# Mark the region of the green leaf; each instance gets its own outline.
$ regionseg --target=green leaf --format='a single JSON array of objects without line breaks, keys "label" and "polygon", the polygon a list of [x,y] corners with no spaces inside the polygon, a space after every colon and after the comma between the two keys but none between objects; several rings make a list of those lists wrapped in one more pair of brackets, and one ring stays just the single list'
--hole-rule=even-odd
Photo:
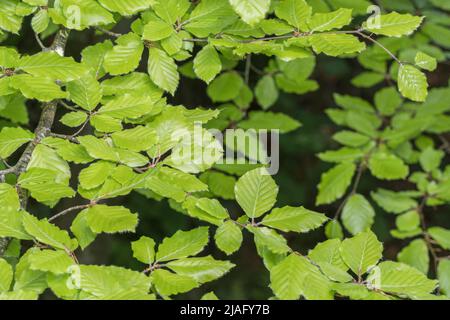
[{"label": "green leaf", "polygon": [[450,250],[450,230],[442,228],[443,227],[432,227],[427,230],[427,231],[432,238],[443,248],[447,250]]},{"label": "green leaf", "polygon": [[166,1],[158,1],[154,4],[152,6],[153,9],[159,17],[160,17],[165,21],[174,24],[179,19],[183,17],[190,7],[190,2],[187,0],[170,0]]},{"label": "green leaf", "polygon": [[275,230],[264,227],[247,227],[248,230],[254,234],[254,240],[257,247],[264,247],[276,254],[283,254],[291,251],[290,247],[288,246],[285,238],[277,233]]},{"label": "green leaf", "polygon": [[351,80],[352,85],[363,88],[369,88],[374,86],[379,83],[385,79],[385,75],[380,73],[372,72],[363,72],[358,75]]},{"label": "green leaf", "polygon": [[409,167],[399,158],[393,154],[384,152],[382,151],[378,151],[371,156],[369,160],[368,166],[370,170],[372,175],[380,179],[389,180],[403,179],[407,177],[409,173]]},{"label": "green leaf", "polygon": [[259,130],[263,129],[268,130],[278,130],[282,133],[287,133],[293,131],[297,129],[301,126],[301,123],[287,115],[283,113],[278,113],[258,111],[252,111],[249,115],[249,120],[244,120],[239,123],[239,127],[243,129],[252,129]]},{"label": "green leaf", "polygon": [[215,235],[215,242],[218,248],[224,252],[228,255],[230,255],[238,250],[241,246],[243,239],[242,232],[239,226],[238,226],[232,221],[226,221],[217,228]]},{"label": "green leaf", "polygon": [[305,268],[307,264],[303,258],[295,254],[291,254],[281,262],[271,269],[270,273],[271,287],[278,298],[285,300],[298,300],[302,292],[302,284],[306,275]]},{"label": "green leaf", "polygon": [[144,126],[136,126],[135,128],[121,131],[113,133],[111,137],[115,145],[120,148],[131,150],[137,152],[147,150],[157,143],[158,138],[155,130]]},{"label": "green leaf", "polygon": [[209,282],[217,279],[221,277],[232,269],[235,265],[227,261],[223,261],[217,260],[210,256],[194,258],[183,258],[178,260],[172,261],[167,263],[167,267],[179,275],[189,276],[195,279],[197,282],[202,283]]},{"label": "green leaf", "polygon": [[296,232],[307,232],[315,229],[321,226],[328,218],[323,214],[308,210],[303,207],[296,207],[286,206],[282,208],[277,208],[273,209],[271,213],[265,216],[261,223],[264,225],[281,230],[285,232],[293,231]]},{"label": "green leaf", "polygon": [[60,122],[67,126],[72,127],[78,127],[85,123],[87,119],[87,115],[85,112],[79,111],[75,111],[77,112],[72,112],[66,113],[62,118],[61,116]]},{"label": "green leaf", "polygon": [[332,220],[328,222],[325,227],[325,235],[326,235],[328,239],[342,239],[345,237],[344,236],[341,224],[336,220]]},{"label": "green leaf", "polygon": [[391,12],[391,13],[379,16],[375,16],[372,21],[364,23],[363,28],[371,32],[379,35],[383,35],[391,37],[399,37],[412,34],[420,25],[423,21],[424,17],[413,16],[409,14],[400,14],[396,12]]},{"label": "green leaf", "polygon": [[410,99],[414,101],[421,102],[425,101],[428,94],[428,85],[426,76],[423,73],[413,66],[409,65],[401,65],[399,69],[398,78],[398,87],[403,96]]},{"label": "green leaf", "polygon": [[62,91],[60,87],[50,78],[38,77],[26,74],[20,74],[12,77],[10,81],[10,87],[20,90],[23,95],[24,96],[29,99],[36,99],[44,102],[48,102],[57,99],[64,99],[68,96],[67,92]]},{"label": "green leaf", "polygon": [[133,214],[127,208],[120,206],[116,206],[96,205],[86,209],[86,216],[87,222],[91,230],[96,233],[103,233],[101,232],[110,233],[124,232],[128,231],[133,233],[138,223],[138,218],[137,214]]},{"label": "green leaf", "polygon": [[206,301],[210,300],[211,301],[215,300],[219,300],[218,297],[213,293],[215,292],[210,292],[202,296],[201,300],[208,300]]},{"label": "green leaf", "polygon": [[223,30],[226,27],[232,24],[237,18],[231,6],[228,1],[220,0],[202,0],[194,9],[191,13],[184,28],[198,37],[206,37],[211,34],[216,34]]},{"label": "green leaf", "polygon": [[64,250],[74,250],[78,245],[76,240],[70,238],[68,232],[60,229],[46,220],[46,219],[41,220],[29,214],[24,214],[23,219],[23,225],[27,233],[29,234],[38,241],[56,248]]},{"label": "green leaf", "polygon": [[221,75],[213,80],[208,87],[207,92],[208,96],[215,102],[222,102],[229,101],[234,99],[238,96],[241,89],[244,85],[244,82],[241,76],[235,72],[226,72]]},{"label": "green leaf", "polygon": [[253,219],[259,217],[272,208],[276,201],[278,191],[278,187],[266,170],[267,169],[259,168],[248,172],[239,179],[235,186],[235,192],[236,200],[243,209],[247,216]]},{"label": "green leaf", "polygon": [[139,95],[124,94],[110,100],[103,106],[98,110],[97,114],[110,117],[115,118],[122,120],[126,118],[134,119],[142,116],[151,112],[154,106],[155,101],[154,101],[148,96],[143,97]]},{"label": "green leaf", "polygon": [[347,200],[343,209],[342,214],[342,221],[346,229],[354,235],[359,233],[370,229],[374,221],[375,211],[365,197],[359,194],[354,194]]},{"label": "green leaf", "polygon": [[270,0],[228,0],[235,11],[242,19],[246,23],[253,26],[263,20],[266,14],[269,10],[271,2]]},{"label": "green leaf", "polygon": [[156,256],[156,261],[161,262],[184,258],[195,255],[201,251],[207,244],[209,240],[209,232],[207,227],[201,227],[188,231],[184,231],[178,230],[173,236],[169,238],[165,238],[158,248]]},{"label": "green leaf", "polygon": [[111,174],[112,170],[116,167],[114,163],[104,161],[100,161],[90,165],[90,166],[81,170],[79,176],[79,183],[82,188],[87,189],[93,189],[102,185]]},{"label": "green leaf", "polygon": [[19,127],[15,128],[11,127],[6,127],[1,130],[0,135],[0,158],[5,159],[9,157],[13,153],[24,144],[34,139],[34,134],[27,130],[23,129]]},{"label": "green leaf", "polygon": [[88,72],[87,68],[82,64],[75,62],[71,57],[62,57],[58,54],[54,52],[43,52],[35,55],[22,57],[19,63],[19,68],[37,77],[48,78],[55,80],[68,81],[72,81],[80,78]]},{"label": "green leaf", "polygon": [[99,3],[104,7],[110,11],[117,12],[124,16],[130,16],[138,12],[143,11],[149,8],[154,2],[154,0],[140,0],[126,1],[126,2],[119,0],[99,0]]},{"label": "green leaf", "polygon": [[69,267],[76,263],[70,258],[66,252],[60,250],[56,251],[50,250],[36,250],[31,253],[29,257],[30,269],[35,270],[49,272],[56,274],[63,274],[68,272]]},{"label": "green leaf", "polygon": [[[78,276],[80,281],[79,285],[84,293],[88,293],[94,296],[91,298],[107,297],[122,291],[132,291],[139,292],[146,295],[149,291],[151,283],[150,278],[143,273],[119,267],[113,266],[80,265]],[[77,276],[76,271],[73,276]]]},{"label": "green leaf", "polygon": [[428,249],[427,245],[424,240],[420,239],[414,240],[401,250],[397,256],[397,261],[404,263],[413,267],[420,271],[426,275],[428,273],[429,265],[429,256]]},{"label": "green leaf", "polygon": [[376,107],[381,114],[384,115],[389,116],[394,114],[396,110],[400,107],[403,101],[397,90],[392,87],[384,88],[376,93],[374,98]]},{"label": "green leaf", "polygon": [[359,41],[357,37],[347,34],[319,34],[313,35],[308,38],[314,50],[318,54],[323,53],[327,55],[335,57],[346,54],[357,53],[364,51],[366,47],[365,43]]},{"label": "green leaf", "polygon": [[307,23],[310,20],[312,12],[312,8],[309,6],[305,0],[285,0],[279,2],[275,9],[275,13],[277,17],[286,21],[291,25],[301,31],[308,31],[309,29]]},{"label": "green leaf", "polygon": [[0,66],[2,66],[6,68],[11,68],[15,67],[19,64],[20,56],[16,49],[13,48],[3,47],[4,46],[0,47]]},{"label": "green leaf", "polygon": [[349,268],[360,277],[364,274],[371,268],[375,266],[381,258],[383,247],[373,232],[367,231],[359,234],[352,238],[346,239],[342,242],[340,250],[342,258]]},{"label": "green leaf", "polygon": [[96,79],[92,76],[88,75],[78,80],[74,81],[68,83],[67,88],[69,95],[70,100],[77,104],[82,108],[88,111],[92,110],[100,103],[102,96],[100,85]]},{"label": "green leaf", "polygon": [[440,260],[438,267],[438,276],[440,288],[441,291],[448,296],[450,295],[450,260],[448,259],[442,259],[444,260]]},{"label": "green leaf", "polygon": [[113,46],[112,42],[110,40],[106,40],[106,41],[98,43],[94,45],[85,48],[81,53],[82,57],[82,63],[86,65],[89,69],[91,74],[96,78],[102,77],[105,73],[103,66],[103,61],[104,63],[105,56],[108,52],[112,50]]},{"label": "green leaf", "polygon": [[142,236],[139,240],[131,242],[131,245],[133,253],[133,257],[134,257],[138,260],[146,264],[150,265],[154,262],[155,256],[155,244],[154,240],[148,237]]},{"label": "green leaf", "polygon": [[139,36],[133,33],[129,33],[120,37],[116,41],[117,45],[114,46],[111,50],[107,52],[104,56],[103,66],[106,72],[108,72],[112,75],[116,75],[125,74],[135,70],[138,67],[144,47],[141,40]]},{"label": "green leaf", "polygon": [[386,292],[396,294],[405,295],[411,298],[432,292],[437,287],[437,281],[428,279],[423,273],[414,268],[404,264],[388,261],[386,261],[379,264],[378,268],[372,270],[367,280],[373,288]]},{"label": "green leaf", "polygon": [[157,19],[150,21],[143,27],[143,36],[142,34],[143,39],[151,41],[157,41],[170,37],[175,31],[172,25],[169,23],[165,21],[161,20],[155,20]]},{"label": "green leaf", "polygon": [[337,165],[325,173],[321,177],[321,181],[318,188],[319,189],[319,193],[316,200],[316,205],[328,204],[342,197],[351,183],[354,174],[356,170],[356,166],[352,163],[346,162]]},{"label": "green leaf", "polygon": [[89,226],[86,216],[87,211],[85,210],[77,214],[76,218],[73,221],[70,229],[77,239],[81,248],[84,249],[95,240],[97,234],[92,231]]},{"label": "green leaf", "polygon": [[321,274],[319,270],[304,257],[293,253],[275,266],[270,271],[271,287],[277,297],[283,300],[297,300],[302,294],[306,299],[317,300],[329,300],[333,298],[330,288],[331,284],[325,276]]},{"label": "green leaf", "polygon": [[434,71],[437,67],[437,62],[435,58],[423,52],[420,51],[416,54],[415,59],[415,65],[423,69],[430,71]]},{"label": "green leaf", "polygon": [[78,138],[81,145],[86,148],[87,151],[90,156],[97,159],[101,159],[111,161],[117,161],[119,160],[118,156],[113,147],[112,147],[104,140],[96,138],[88,135],[89,136],[83,136]]},{"label": "green leaf", "polygon": [[408,232],[409,231],[413,231],[418,229],[420,225],[420,217],[419,213],[415,210],[411,210],[411,211],[404,213],[400,215],[396,218],[396,225],[399,230]]},{"label": "green leaf", "polygon": [[39,10],[33,17],[31,23],[33,29],[38,35],[46,30],[48,26],[50,21],[49,17],[48,12],[47,10]]},{"label": "green leaf", "polygon": [[204,81],[209,84],[220,72],[222,68],[222,64],[218,54],[213,45],[205,45],[202,49],[196,56],[194,60],[194,65],[193,65],[195,73],[198,77]]},{"label": "green leaf", "polygon": [[279,96],[279,92],[274,80],[272,76],[266,75],[261,78],[258,82],[255,88],[255,95],[258,102],[261,107],[266,110],[270,108],[277,101]]},{"label": "green leaf", "polygon": [[347,25],[351,22],[352,18],[352,9],[341,8],[335,11],[327,13],[316,13],[312,16],[310,21],[308,23],[309,29],[313,32],[324,31],[328,31],[334,29],[339,29]]},{"label": "green leaf", "polygon": [[152,274],[152,281],[155,286],[158,293],[164,296],[169,296],[181,293],[187,292],[199,286],[198,282],[191,276],[175,274],[163,269],[157,269]]},{"label": "green leaf", "polygon": [[46,273],[41,271],[32,270],[29,259],[32,253],[40,249],[36,248],[31,248],[21,257],[19,261],[15,267],[14,291],[28,291],[35,292],[36,295],[40,294],[47,288]]},{"label": "green leaf", "polygon": [[9,291],[13,278],[13,270],[11,265],[5,260],[1,258],[0,259],[0,292],[4,292]]},{"label": "green leaf", "polygon": [[431,147],[427,147],[421,154],[419,159],[421,167],[422,167],[424,171],[428,172],[432,172],[433,170],[438,169],[445,154],[442,150],[435,150]]},{"label": "green leaf", "polygon": [[129,94],[133,96],[148,96],[154,101],[160,99],[162,94],[162,90],[157,87],[150,79],[149,75],[145,73],[134,72],[123,76],[118,76],[102,81],[101,85],[102,89],[104,95],[120,95]]},{"label": "green leaf", "polygon": [[333,134],[333,139],[341,144],[351,147],[359,147],[364,145],[370,141],[370,138],[362,134],[350,131],[348,131],[344,130],[344,131],[337,132],[334,136]]},{"label": "green leaf", "polygon": [[417,207],[417,202],[406,194],[398,193],[383,189],[379,189],[375,192],[372,192],[371,195],[375,202],[382,208],[386,211],[392,213],[401,213]]},{"label": "green leaf", "polygon": [[166,54],[163,50],[156,48],[150,48],[149,53],[148,72],[152,81],[161,88],[169,92],[170,92],[173,96],[178,86],[179,80],[179,74],[177,70],[177,66],[173,59]]},{"label": "green leaf", "polygon": [[341,241],[338,239],[331,239],[318,244],[310,252],[309,250],[308,256],[315,262],[319,264],[327,263],[332,265],[346,272],[348,269],[341,257],[340,251]]}]

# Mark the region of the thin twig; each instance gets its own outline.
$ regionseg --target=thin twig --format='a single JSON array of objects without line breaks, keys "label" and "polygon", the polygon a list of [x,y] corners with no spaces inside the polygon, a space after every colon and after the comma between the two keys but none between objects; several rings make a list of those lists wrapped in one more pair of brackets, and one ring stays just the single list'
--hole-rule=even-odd
[{"label": "thin twig", "polygon": [[82,210],[87,208],[91,206],[93,204],[89,203],[91,204],[80,205],[69,208],[62,211],[54,215],[47,220],[50,222],[73,211],[78,210]]},{"label": "thin twig", "polygon": [[45,51],[49,49],[44,45],[39,36],[38,33],[35,32],[34,35],[35,33],[35,37],[38,44],[43,51]]},{"label": "thin twig", "polygon": [[117,38],[121,36],[123,35],[120,33],[113,32],[109,30],[105,29],[101,27],[96,27],[97,30],[103,33],[113,37],[116,38]]},{"label": "thin twig", "polygon": [[75,143],[78,143],[78,140],[74,137],[70,135],[59,134],[55,133],[50,133],[49,136],[62,139],[68,140]]},{"label": "thin twig", "polygon": [[382,44],[378,41],[360,31],[356,31],[358,32],[353,32],[356,34],[372,42],[381,48],[392,57],[395,61],[401,65],[403,65],[399,58],[396,57],[395,54],[394,54]]},{"label": "thin twig", "polygon": [[251,54],[248,54],[247,56],[245,68],[245,82],[248,86],[249,82],[251,66]]},{"label": "thin twig", "polygon": [[433,246],[433,241],[427,231],[427,226],[425,218],[424,211],[425,206],[428,199],[428,195],[425,195],[417,209],[418,214],[419,214],[421,225],[423,232],[423,237],[429,250],[433,260],[434,273],[436,274],[438,265],[439,258]]}]

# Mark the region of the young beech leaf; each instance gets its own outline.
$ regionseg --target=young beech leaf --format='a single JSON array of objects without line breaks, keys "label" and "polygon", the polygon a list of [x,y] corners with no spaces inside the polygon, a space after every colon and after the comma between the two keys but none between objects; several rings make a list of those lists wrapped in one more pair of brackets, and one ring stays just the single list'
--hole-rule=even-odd
[{"label": "young beech leaf", "polygon": [[218,248],[224,252],[228,255],[230,255],[238,250],[242,244],[243,238],[242,232],[239,226],[235,223],[231,221],[226,221],[217,228],[215,235],[215,242]]},{"label": "young beech leaf", "polygon": [[318,188],[319,189],[319,193],[316,200],[317,205],[330,203],[342,197],[345,192],[351,183],[354,174],[356,170],[356,166],[350,162],[344,162],[334,167],[325,173],[321,177],[321,181]]},{"label": "young beech leaf", "polygon": [[450,230],[442,228],[443,227],[432,227],[427,230],[427,231],[436,242],[443,248],[447,250],[450,250]]},{"label": "young beech leaf", "polygon": [[168,271],[163,269],[157,269],[152,274],[152,281],[155,286],[158,293],[164,296],[169,296],[190,291],[200,285],[194,278],[188,275],[179,275]]},{"label": "young beech leaf", "polygon": [[413,267],[425,274],[428,274],[429,264],[429,255],[428,248],[424,240],[420,239],[414,240],[401,250],[397,256],[397,261],[404,263]]},{"label": "young beech leaf", "polygon": [[423,21],[424,17],[413,16],[409,14],[400,14],[396,12],[391,12],[391,13],[372,18],[372,20],[365,23],[363,27],[367,30],[376,34],[388,36],[393,37],[399,37],[412,34],[420,25]]},{"label": "young beech leaf", "polygon": [[401,65],[399,69],[398,78],[398,87],[403,96],[410,99],[414,101],[421,102],[425,101],[428,94],[428,84],[426,76],[420,71],[416,68],[410,65]]},{"label": "young beech leaf", "polygon": [[239,179],[235,186],[235,192],[236,200],[243,209],[247,216],[251,218],[255,218],[259,217],[272,208],[276,201],[276,197],[278,193],[278,187],[274,181],[265,169],[260,168],[248,172]]},{"label": "young beech leaf", "polygon": [[133,214],[127,208],[120,206],[116,206],[96,205],[84,210],[86,211],[86,220],[89,227],[93,232],[98,233],[103,233],[101,232],[109,233],[124,232],[128,231],[133,233],[138,223],[138,218],[137,214]]},{"label": "young beech leaf", "polygon": [[16,128],[12,127],[6,127],[1,130],[0,135],[0,158],[5,159],[9,157],[13,153],[20,147],[24,144],[30,141],[34,138],[34,134],[27,130],[23,129],[19,127]]},{"label": "young beech leaf", "polygon": [[65,251],[61,250],[53,251],[55,250],[38,250],[32,252],[28,259],[29,259],[31,269],[40,271],[49,272],[56,274],[62,274],[67,273],[69,267],[75,264],[75,263],[72,259]]},{"label": "young beech leaf", "polygon": [[177,70],[177,66],[173,59],[166,54],[163,50],[156,48],[150,48],[149,52],[148,71],[151,79],[156,85],[174,95],[179,83],[179,74]]},{"label": "young beech leaf", "polygon": [[179,275],[189,276],[195,279],[197,282],[202,283],[209,282],[217,279],[221,277],[232,269],[235,265],[227,261],[216,260],[210,256],[204,257],[184,258],[168,262],[167,267]]},{"label": "young beech leaf", "polygon": [[270,0],[229,0],[231,5],[237,14],[239,14],[243,21],[252,26],[256,24],[261,21],[269,10],[271,2]]},{"label": "young beech leaf", "polygon": [[343,240],[340,249],[342,258],[349,268],[360,277],[375,266],[382,257],[383,246],[378,240],[374,233],[370,231],[366,231],[358,234],[355,237]]},{"label": "young beech leaf", "polygon": [[68,232],[60,229],[56,226],[47,221],[47,219],[40,220],[30,214],[26,213],[23,217],[23,225],[27,233],[38,241],[51,246],[58,249],[66,250],[70,250],[72,251],[76,249],[78,245],[76,240],[70,238]]},{"label": "young beech leaf", "polygon": [[133,257],[134,257],[138,260],[149,265],[153,263],[155,258],[155,244],[154,240],[148,237],[142,236],[139,240],[132,242],[131,245],[133,253]]},{"label": "young beech leaf", "polygon": [[161,262],[168,261],[176,259],[185,258],[196,254],[203,250],[203,249],[207,244],[209,240],[209,231],[207,227],[201,227],[188,231],[177,231],[173,236],[164,239],[162,243],[158,247],[156,257],[156,261]]},{"label": "young beech leaf", "polygon": [[374,289],[380,290],[389,293],[405,295],[411,298],[417,297],[419,300],[421,295],[429,294],[431,292],[437,287],[437,281],[428,279],[424,274],[416,269],[405,264],[388,261],[380,263],[378,267],[373,269],[369,275],[367,280],[370,286],[374,287]]},{"label": "young beech leaf", "polygon": [[194,60],[194,70],[197,76],[201,79],[207,83],[209,83],[215,78],[217,74],[219,74],[222,68],[222,64],[218,54],[213,45],[206,45],[197,55]]},{"label": "young beech leaf", "polygon": [[369,162],[369,168],[372,174],[376,177],[380,179],[388,180],[403,179],[409,174],[409,167],[399,158],[393,154],[381,151],[375,153],[370,157]]},{"label": "young beech leaf", "polygon": [[366,199],[365,197],[359,194],[354,194],[347,200],[343,209],[342,214],[342,221],[346,229],[354,235],[367,230],[371,227],[374,221],[375,212],[370,203]]},{"label": "young beech leaf", "polygon": [[307,232],[311,230],[315,229],[319,227],[328,219],[325,215],[306,209],[302,207],[294,207],[286,206],[282,208],[277,208],[273,209],[271,213],[265,216],[261,223],[264,225],[281,230],[286,232],[290,231],[301,232]]},{"label": "young beech leaf", "polygon": [[286,21],[297,29],[301,31],[309,31],[308,24],[312,13],[312,9],[305,0],[285,0],[279,2],[275,9],[275,13],[277,17]]},{"label": "young beech leaf", "polygon": [[272,76],[263,76],[258,82],[255,88],[256,99],[263,109],[268,109],[278,100],[279,92],[274,80]]}]

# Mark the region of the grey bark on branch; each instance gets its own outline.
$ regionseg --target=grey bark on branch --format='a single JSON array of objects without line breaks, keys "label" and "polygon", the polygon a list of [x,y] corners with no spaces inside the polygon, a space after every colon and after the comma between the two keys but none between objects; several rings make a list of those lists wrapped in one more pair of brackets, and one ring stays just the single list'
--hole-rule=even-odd
[{"label": "grey bark on branch", "polygon": [[[15,166],[1,172],[0,173],[0,178],[9,173],[14,174],[18,176],[25,171],[31,158],[33,152],[38,144],[46,137],[50,135],[56,112],[57,106],[57,101],[52,101],[43,104],[42,111],[39,122],[34,132],[35,134],[35,139],[29,143],[21,156]],[[57,53],[62,56],[64,55],[68,37],[70,32],[71,31],[65,28],[61,28],[57,33],[52,44],[49,48],[44,48],[43,51],[52,51]],[[21,208],[25,211],[28,201],[28,195],[26,191],[19,186],[17,188],[19,196]],[[0,238],[0,257],[3,256],[9,244],[9,239],[4,238]]]}]

